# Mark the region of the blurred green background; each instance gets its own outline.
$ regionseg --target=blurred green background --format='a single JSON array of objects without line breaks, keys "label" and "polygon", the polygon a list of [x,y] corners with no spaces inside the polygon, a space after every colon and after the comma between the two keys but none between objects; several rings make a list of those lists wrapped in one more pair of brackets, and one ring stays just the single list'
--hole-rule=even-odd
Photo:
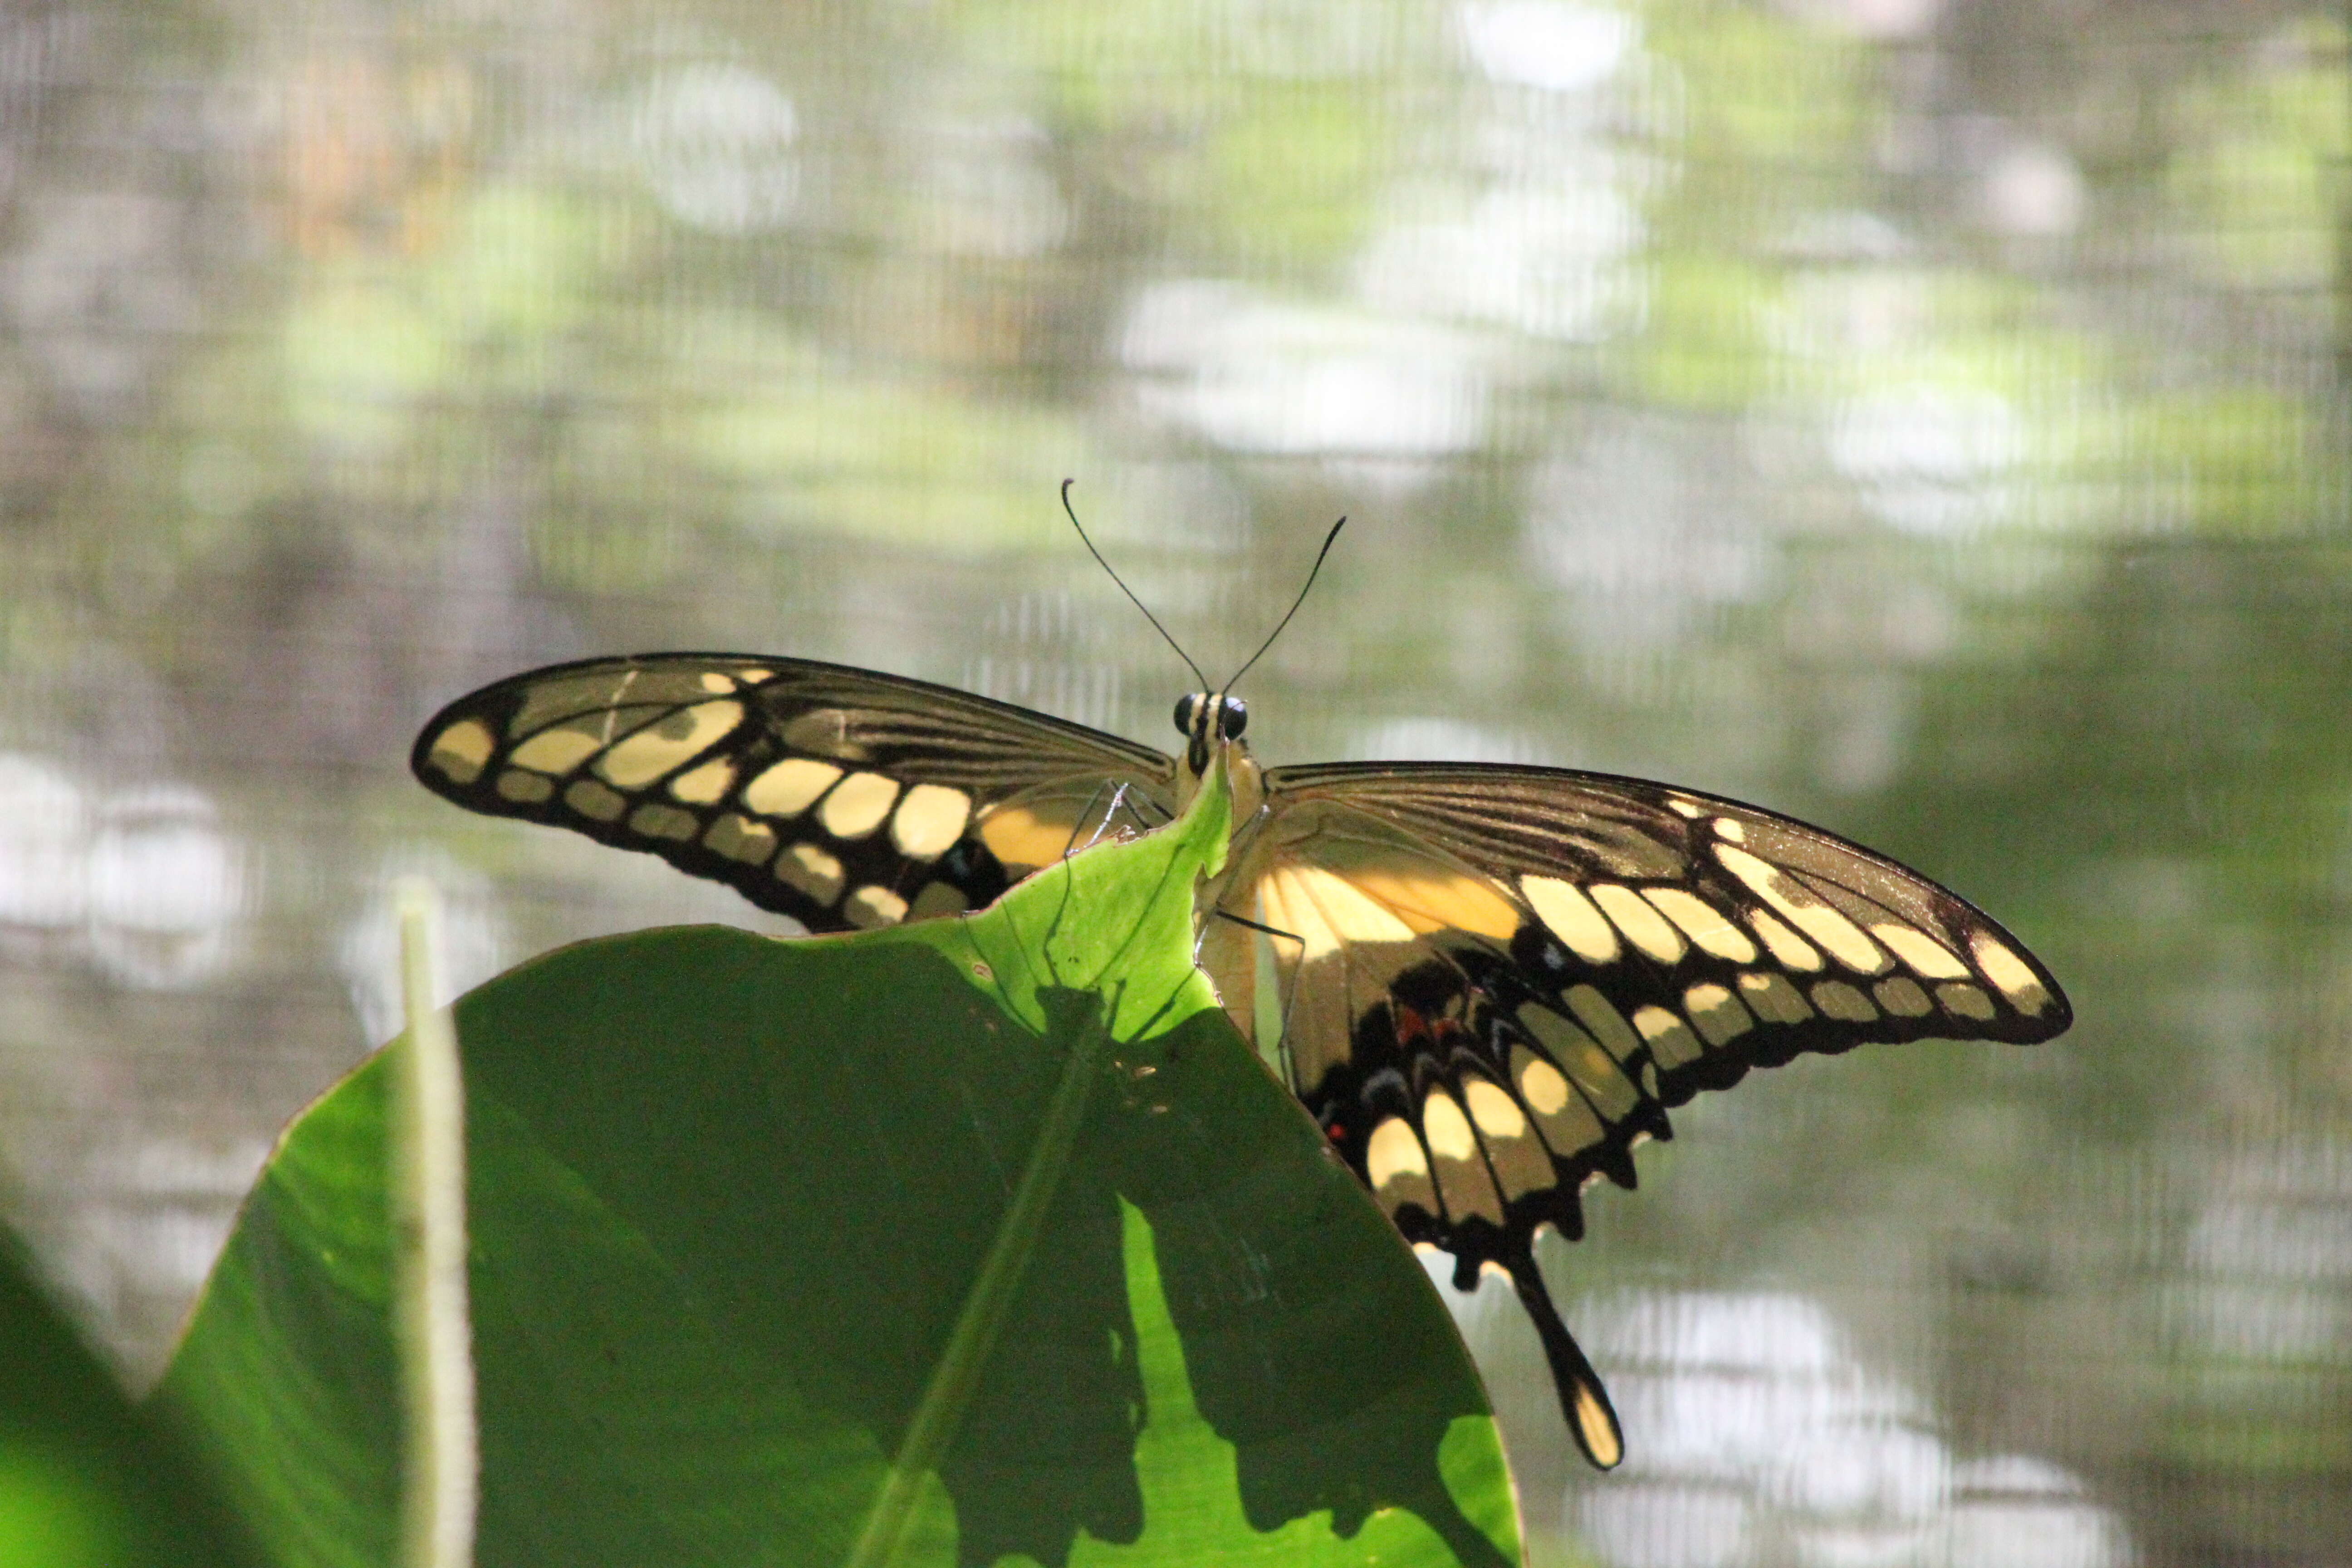
[{"label": "blurred green background", "polygon": [[1333,517],[1353,520],[1313,602],[1248,684],[1260,756],[1523,759],[1656,775],[1789,810],[1906,858],[1995,911],[2065,979],[2081,1023],[2038,1050],[1926,1046],[1798,1064],[1683,1112],[1634,1194],[1595,1195],[1595,1236],[1545,1259],[1625,1413],[1633,1459],[1604,1479],[1572,1460],[1524,1320],[1493,1294],[1456,1300],[1506,1416],[1538,1561],[1647,1568],[2342,1564],[2352,1552],[2352,65],[2337,6],[2252,0],[1061,0],[308,5],[25,2],[0,15],[0,1203],[86,1328],[134,1381],[151,1378],[278,1126],[390,1029],[392,875],[428,871],[452,900],[454,966],[467,984],[562,940],[681,919],[778,928],[727,893],[556,831],[465,818],[406,780],[404,749],[438,703],[512,669],[589,653],[707,647],[832,658],[957,684],[1164,744],[1183,670],[1077,546],[1054,503],[1062,477],[1128,580],[1214,674],[1270,627]]}]

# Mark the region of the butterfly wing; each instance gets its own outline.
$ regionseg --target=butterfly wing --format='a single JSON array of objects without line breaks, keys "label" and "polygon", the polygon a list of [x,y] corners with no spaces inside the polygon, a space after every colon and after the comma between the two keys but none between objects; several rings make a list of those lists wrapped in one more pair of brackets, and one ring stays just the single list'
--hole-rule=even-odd
[{"label": "butterfly wing", "polygon": [[1670,1137],[1666,1109],[1799,1054],[1928,1037],[2036,1042],[2063,1031],[2072,1016],[2056,981],[1992,920],[1926,878],[1836,837],[1761,809],[1643,781],[1562,771],[1467,765],[1336,764],[1269,772],[1266,812],[1240,851],[1221,907],[1285,936],[1213,921],[1203,957],[1244,1032],[1282,1035],[1281,1055],[1296,1091],[1407,1237],[1451,1252],[1464,1285],[1489,1260],[1507,1270],[1542,1334],[1572,1427],[1596,1464],[1613,1465],[1622,1447],[1604,1389],[1549,1303],[1530,1248],[1538,1226],[1582,1234],[1579,1191],[1598,1174],[1633,1186],[1633,1148],[1643,1136]]},{"label": "butterfly wing", "polygon": [[410,764],[425,786],[471,810],[567,826],[606,843],[656,854],[690,874],[729,883],[759,906],[796,918],[814,932],[875,927],[983,905],[1107,821],[1121,787],[1167,807],[1175,764],[1160,752],[1076,724],[935,685],[828,664],[725,654],[666,653],[565,664],[506,679],[453,702],[423,729]]}]

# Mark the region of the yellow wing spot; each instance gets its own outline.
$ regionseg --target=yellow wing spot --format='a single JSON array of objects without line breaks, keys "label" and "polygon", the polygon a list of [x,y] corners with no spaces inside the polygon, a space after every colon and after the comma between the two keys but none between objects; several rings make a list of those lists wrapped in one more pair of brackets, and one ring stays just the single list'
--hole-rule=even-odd
[{"label": "yellow wing spot", "polygon": [[583,816],[600,822],[618,821],[627,807],[627,797],[592,779],[579,779],[567,787],[564,795],[565,803]]},{"label": "yellow wing spot", "polygon": [[1579,1430],[1592,1458],[1602,1468],[1614,1468],[1622,1459],[1622,1437],[1601,1398],[1590,1385],[1580,1379],[1574,1390],[1574,1404]]},{"label": "yellow wing spot", "polygon": [[542,774],[509,768],[501,773],[496,783],[496,791],[503,799],[522,804],[535,804],[546,801],[553,795],[553,781]]},{"label": "yellow wing spot", "polygon": [[1822,981],[1810,987],[1812,1004],[1826,1016],[1846,1022],[1866,1023],[1877,1019],[1877,1010],[1859,990],[1841,981]]},{"label": "yellow wing spot", "polygon": [[542,731],[516,745],[509,759],[516,764],[549,773],[565,773],[601,748],[603,741],[600,736],[569,725]]},{"label": "yellow wing spot", "polygon": [[656,803],[648,803],[640,806],[630,816],[629,826],[632,830],[649,837],[682,841],[691,840],[701,828],[700,820],[692,814],[680,808]]},{"label": "yellow wing spot", "polygon": [[1890,967],[1893,960],[1864,934],[1862,929],[1836,910],[1824,903],[1795,903],[1790,916],[1800,930],[1826,950],[1849,970],[1865,975],[1881,973]]},{"label": "yellow wing spot", "polygon": [[1643,896],[1683,931],[1698,948],[1714,956],[1741,964],[1754,962],[1758,950],[1747,935],[1711,905],[1686,890],[1672,888],[1650,888],[1643,889]]},{"label": "yellow wing spot", "polygon": [[472,784],[480,774],[495,746],[495,738],[487,725],[475,719],[463,719],[446,727],[435,740],[427,753],[428,760],[456,784]]},{"label": "yellow wing spot", "polygon": [[898,783],[885,775],[868,772],[852,773],[835,785],[818,808],[818,821],[832,837],[844,841],[856,841],[870,836],[888,816],[900,790]]},{"label": "yellow wing spot", "polygon": [[1520,1045],[1513,1049],[1513,1074],[1522,1097],[1535,1114],[1543,1141],[1559,1156],[1566,1157],[1597,1144],[1604,1137],[1601,1123],[1589,1103],[1572,1091],[1566,1079],[1550,1064]]},{"label": "yellow wing spot", "polygon": [[1619,1062],[1629,1058],[1640,1046],[1640,1037],[1633,1026],[1597,988],[1585,984],[1570,988],[1564,999],[1573,1015]]},{"label": "yellow wing spot", "polygon": [[2016,954],[1985,931],[1972,932],[1969,944],[1985,976],[2022,1013],[2030,1016],[2039,1016],[2051,1003],[2051,995],[2032,972]]},{"label": "yellow wing spot", "polygon": [[1602,882],[1587,889],[1591,898],[1633,946],[1656,961],[1670,963],[1679,960],[1685,950],[1685,941],[1675,926],[1632,888]]},{"label": "yellow wing spot", "polygon": [[1426,1157],[1411,1127],[1400,1117],[1389,1117],[1375,1128],[1367,1144],[1367,1179],[1376,1194],[1391,1212],[1407,1203],[1416,1204],[1433,1215],[1440,1211]]},{"label": "yellow wing spot", "polygon": [[1284,866],[1268,874],[1260,884],[1260,895],[1268,918],[1263,922],[1300,938],[1303,962],[1310,962],[1351,942],[1406,942],[1416,936],[1412,927],[1345,879],[1313,867]]},{"label": "yellow wing spot", "polygon": [[841,891],[845,878],[839,859],[811,843],[800,843],[790,846],[778,857],[772,870],[778,879],[798,889],[821,905],[830,907]]},{"label": "yellow wing spot", "polygon": [[1650,1045],[1653,1056],[1658,1065],[1670,1069],[1697,1058],[1702,1053],[1700,1043],[1682,1018],[1666,1008],[1654,1005],[1637,1009],[1632,1021]]},{"label": "yellow wing spot", "polygon": [[1498,1226],[1504,1223],[1503,1201],[1479,1153],[1470,1122],[1455,1101],[1441,1089],[1433,1089],[1423,1100],[1423,1127],[1448,1218],[1458,1224],[1473,1215],[1484,1217]]},{"label": "yellow wing spot", "polygon": [[1744,844],[1746,840],[1746,829],[1744,825],[1735,819],[1718,816],[1713,826],[1718,837],[1734,844]]},{"label": "yellow wing spot", "polygon": [[1041,867],[1055,861],[1072,844],[1076,824],[1068,817],[1047,817],[1025,806],[999,806],[981,818],[980,837],[1007,871]]},{"label": "yellow wing spot", "polygon": [[1709,1046],[1719,1047],[1753,1027],[1755,1019],[1735,994],[1722,985],[1710,983],[1692,986],[1684,994],[1684,1002],[1694,1025]]},{"label": "yellow wing spot", "polygon": [[892,891],[874,884],[858,888],[842,904],[842,913],[851,923],[863,929],[876,929],[898,923],[906,917],[908,909],[908,900]]},{"label": "yellow wing spot", "polygon": [[1847,968],[1860,973],[1876,974],[1888,967],[1890,960],[1852,921],[1785,876],[1780,868],[1733,845],[1718,844],[1715,849],[1717,860],[1797,928]]},{"label": "yellow wing spot", "polygon": [[1488,881],[1478,878],[1433,870],[1400,873],[1369,868],[1349,870],[1347,880],[1390,910],[1417,933],[1457,930],[1507,942],[1523,921],[1518,910]]},{"label": "yellow wing spot", "polygon": [[909,858],[927,862],[937,858],[961,837],[971,813],[971,796],[961,790],[932,784],[918,784],[909,788],[891,819],[891,841],[897,851]]},{"label": "yellow wing spot", "polygon": [[625,789],[638,787],[681,765],[733,731],[741,721],[744,710],[739,701],[715,700],[683,708],[617,742],[602,757],[594,768],[607,782]]},{"label": "yellow wing spot", "polygon": [[1557,1069],[1520,1046],[1515,1051],[1513,1059],[1514,1076],[1523,1099],[1539,1117],[1554,1115],[1568,1104],[1572,1095],[1569,1084]]},{"label": "yellow wing spot", "polygon": [[1996,1015],[1996,1009],[1990,996],[1979,986],[1968,983],[1953,982],[1937,985],[1936,993],[1937,1000],[1948,1014],[1979,1022],[1990,1021]]},{"label": "yellow wing spot", "polygon": [[704,835],[703,843],[718,853],[730,858],[749,863],[764,862],[774,853],[777,847],[777,835],[766,825],[754,822],[738,814],[729,813],[719,816]]},{"label": "yellow wing spot", "polygon": [[1525,1113],[1503,1089],[1482,1078],[1471,1076],[1462,1089],[1471,1117],[1485,1141],[1487,1158],[1505,1201],[1514,1200],[1527,1192],[1547,1189],[1557,1184],[1549,1156],[1532,1132]]},{"label": "yellow wing spot", "polygon": [[772,668],[751,668],[738,671],[735,679],[743,686],[756,686],[772,678],[777,672]]},{"label": "yellow wing spot", "polygon": [[1749,921],[1776,962],[1787,968],[1802,972],[1818,971],[1825,965],[1820,953],[1767,910],[1757,909],[1748,911]]},{"label": "yellow wing spot", "polygon": [[844,769],[809,758],[790,758],[772,765],[749,783],[742,794],[743,804],[751,811],[763,816],[789,818],[800,815],[842,776]]},{"label": "yellow wing spot", "polygon": [[1927,994],[1916,982],[1906,976],[1897,975],[1879,982],[1873,989],[1880,1006],[1886,1012],[1900,1017],[1919,1017],[1930,1012],[1933,1005]]},{"label": "yellow wing spot", "polygon": [[1696,803],[1677,795],[1669,795],[1666,802],[1671,810],[1689,820],[1695,821],[1705,815],[1704,808]]},{"label": "yellow wing spot", "polygon": [[736,770],[733,762],[722,757],[714,757],[709,761],[672,780],[668,787],[672,795],[678,800],[699,805],[714,805],[722,797],[734,780]]},{"label": "yellow wing spot", "polygon": [[717,671],[703,671],[699,677],[699,683],[703,690],[713,694],[721,695],[730,693],[737,689],[736,681],[724,673]]},{"label": "yellow wing spot", "polygon": [[1585,893],[1573,883],[1551,877],[1527,875],[1518,879],[1521,891],[1544,925],[1580,957],[1593,964],[1608,963],[1619,958],[1620,946],[1616,931]]},{"label": "yellow wing spot", "polygon": [[1772,1024],[1793,1025],[1811,1016],[1813,1010],[1790,982],[1780,974],[1750,972],[1738,976],[1738,986],[1748,1006],[1759,1019]]},{"label": "yellow wing spot", "polygon": [[1528,1124],[1519,1106],[1499,1087],[1481,1078],[1470,1077],[1464,1085],[1464,1096],[1472,1119],[1479,1131],[1492,1138],[1515,1139],[1523,1137],[1528,1130]]},{"label": "yellow wing spot", "polygon": [[1968,978],[1970,973],[1959,957],[1933,938],[1910,926],[1890,922],[1879,922],[1873,925],[1871,932],[1920,977],[1933,981]]},{"label": "yellow wing spot", "polygon": [[1470,1124],[1454,1100],[1442,1089],[1433,1088],[1425,1098],[1422,1128],[1432,1156],[1441,1160],[1465,1160],[1476,1153],[1476,1142]]},{"label": "yellow wing spot", "polygon": [[920,920],[961,912],[970,907],[970,901],[962,889],[944,881],[933,881],[924,887],[910,905],[907,919]]},{"label": "yellow wing spot", "polygon": [[1638,1101],[1636,1087],[1621,1072],[1615,1060],[1576,1025],[1536,1002],[1520,1006],[1517,1018],[1544,1046],[1602,1117],[1612,1122],[1623,1119]]}]

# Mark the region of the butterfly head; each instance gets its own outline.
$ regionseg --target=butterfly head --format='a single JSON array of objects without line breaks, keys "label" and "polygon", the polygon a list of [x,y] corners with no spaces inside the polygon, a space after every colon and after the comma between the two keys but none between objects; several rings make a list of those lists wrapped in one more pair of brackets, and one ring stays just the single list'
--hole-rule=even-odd
[{"label": "butterfly head", "polygon": [[1187,770],[1194,778],[1206,772],[1213,756],[1227,742],[1239,742],[1247,722],[1247,707],[1240,698],[1221,691],[1189,693],[1179,700],[1174,710],[1175,724],[1187,740],[1186,757]]}]

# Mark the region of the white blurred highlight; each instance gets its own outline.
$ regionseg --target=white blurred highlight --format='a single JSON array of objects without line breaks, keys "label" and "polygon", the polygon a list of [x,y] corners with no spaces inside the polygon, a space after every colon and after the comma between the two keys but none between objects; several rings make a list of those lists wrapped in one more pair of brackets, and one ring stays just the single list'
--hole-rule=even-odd
[{"label": "white blurred highlight", "polygon": [[1505,0],[1499,4],[1471,5],[1462,8],[1462,27],[1472,60],[1490,79],[1559,92],[1590,89],[1615,73],[1640,38],[1636,18],[1600,7],[1554,3],[1550,0]]},{"label": "white blurred highlight", "polygon": [[233,952],[235,934],[249,914],[251,884],[246,847],[222,826],[211,797],[189,786],[162,783],[108,793],[91,789],[58,763],[26,753],[0,753],[0,942],[87,960],[117,983],[142,989],[175,989],[200,984],[222,971]]},{"label": "white blurred highlight", "polygon": [[[1928,1396],[1865,1365],[1822,1304],[1790,1292],[1633,1292],[1580,1301],[1567,1316],[1610,1387],[1627,1435],[1628,1459],[1615,1474],[1571,1481],[1565,1518],[1601,1563],[1619,1568],[2125,1568],[2134,1557],[2120,1521],[2064,1468],[2031,1455],[1956,1456],[1937,1430],[1939,1416]],[[1527,1330],[1507,1281],[1490,1276],[1471,1294],[1450,1290],[1451,1260],[1429,1252],[1422,1259],[1474,1342]]]},{"label": "white blurred highlight", "polygon": [[1276,302],[1228,283],[1196,279],[1168,282],[1147,289],[1130,309],[1121,338],[1121,358],[1138,376],[1137,402],[1147,416],[1190,428],[1226,450],[1269,456],[1326,456],[1412,467],[1472,450],[1483,440],[1487,420],[1490,353],[1471,338],[1439,325],[1387,320],[1363,312]]},{"label": "white blurred highlight", "polygon": [[1877,517],[1904,532],[1928,536],[1966,534],[2005,520],[2016,502],[2015,472],[2025,456],[2025,425],[2009,400],[1989,390],[1923,383],[1854,399],[1836,416],[1828,439],[1833,465],[1859,486],[1864,504]]},{"label": "white blurred highlight", "polygon": [[2074,160],[2059,148],[2040,142],[2021,142],[2004,149],[1993,158],[1981,177],[1979,198],[1986,220],[1995,230],[2023,237],[2058,237],[2073,233],[2082,224],[2088,200],[2084,179]]},{"label": "white blurred highlight", "polygon": [[793,150],[800,128],[791,100],[771,80],[733,63],[698,63],[667,70],[643,89],[633,108],[628,131],[651,192],[667,212],[688,226],[727,235],[748,234],[779,226],[792,212],[798,194],[799,166]]},{"label": "white blurred highlight", "polygon": [[1601,180],[1558,181],[1489,191],[1460,216],[1392,224],[1377,237],[1358,267],[1358,290],[1367,302],[1385,310],[1477,321],[1546,338],[1575,342],[1599,341],[1638,317],[1641,295],[1637,279],[1619,262],[1643,245],[1647,228],[1634,203],[1612,184]]}]

